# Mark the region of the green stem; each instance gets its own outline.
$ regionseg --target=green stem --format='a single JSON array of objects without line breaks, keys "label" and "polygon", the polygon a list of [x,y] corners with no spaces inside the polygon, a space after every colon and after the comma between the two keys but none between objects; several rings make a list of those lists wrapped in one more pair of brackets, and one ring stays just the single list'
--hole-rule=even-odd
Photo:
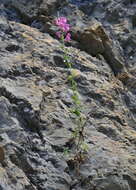
[{"label": "green stem", "polygon": [[[85,123],[83,122],[82,113],[82,107],[78,93],[77,84],[77,83],[74,78],[74,77],[71,73],[68,77],[68,79],[70,82],[71,88],[73,92],[72,98],[74,106],[72,113],[76,116],[77,129],[76,127],[75,131],[75,135],[74,135],[76,146],[76,155],[74,156],[78,157],[78,156],[82,157],[82,155],[81,155],[84,151],[82,147],[82,146],[84,142],[84,133]],[[64,63],[66,64],[67,68],[72,69],[73,63],[70,62],[70,56],[68,54],[68,50],[65,46],[65,42],[64,37],[62,34],[61,39],[62,44],[61,48],[63,51],[64,52],[63,57]]]}]

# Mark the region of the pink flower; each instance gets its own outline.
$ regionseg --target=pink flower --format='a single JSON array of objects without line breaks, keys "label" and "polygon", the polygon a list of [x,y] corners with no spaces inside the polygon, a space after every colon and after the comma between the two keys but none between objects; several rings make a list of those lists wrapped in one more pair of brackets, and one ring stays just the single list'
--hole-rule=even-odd
[{"label": "pink flower", "polygon": [[56,32],[57,37],[60,38],[61,38],[61,32],[57,31],[59,32]]},{"label": "pink flower", "polygon": [[57,37],[61,39],[61,38],[65,37],[65,39],[63,40],[68,41],[72,40],[71,39],[71,34],[69,33],[70,29],[70,25],[67,23],[67,19],[64,17],[60,17],[56,19],[55,20],[55,25],[59,26],[58,27],[58,31],[56,33]]},{"label": "pink flower", "polygon": [[64,17],[59,17],[61,18],[57,18],[55,21],[55,24],[64,32],[68,32],[70,29],[69,24],[67,24],[67,19]]},{"label": "pink flower", "polygon": [[65,25],[61,26],[62,31],[64,32],[68,32],[70,29],[69,24],[63,24]]},{"label": "pink flower", "polygon": [[67,23],[67,19],[64,17],[60,17],[55,20],[55,24],[58,26],[63,25]]},{"label": "pink flower", "polygon": [[65,41],[70,41],[71,39],[71,34],[69,33],[68,32],[65,38]]}]

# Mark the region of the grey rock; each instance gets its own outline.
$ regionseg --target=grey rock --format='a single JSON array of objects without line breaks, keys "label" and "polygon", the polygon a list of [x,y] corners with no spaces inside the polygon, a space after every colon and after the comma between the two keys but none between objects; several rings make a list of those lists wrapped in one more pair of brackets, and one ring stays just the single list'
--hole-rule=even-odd
[{"label": "grey rock", "polygon": [[[32,1],[1,0],[0,5],[0,104],[0,189],[5,190],[95,190],[136,190],[136,132],[135,128],[136,124],[136,95],[135,90],[136,84],[135,59],[135,10],[136,2],[132,1],[95,0],[91,1],[64,1],[58,0],[46,1],[30,0]],[[89,148],[85,161],[79,167],[78,175],[71,159],[75,150],[75,146],[72,140],[72,131],[76,126],[73,117],[69,111],[73,104],[71,100],[71,91],[67,79],[68,75],[71,71],[64,65],[62,57],[63,53],[60,47],[60,43],[54,36],[55,31],[51,28],[52,24],[52,19],[56,17],[59,6],[60,15],[68,16],[69,21],[72,26],[72,41],[67,45],[72,60],[75,64],[73,69],[78,73],[75,79],[77,81],[80,99],[83,104],[83,111],[89,118],[85,128],[86,136],[85,140]],[[69,153],[66,156],[66,149]],[[37,27],[39,21],[41,25]]]}]

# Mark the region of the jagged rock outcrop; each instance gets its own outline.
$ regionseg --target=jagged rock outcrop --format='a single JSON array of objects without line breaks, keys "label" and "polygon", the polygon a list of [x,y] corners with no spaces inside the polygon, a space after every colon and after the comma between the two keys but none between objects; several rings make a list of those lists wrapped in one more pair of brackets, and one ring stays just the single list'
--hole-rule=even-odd
[{"label": "jagged rock outcrop", "polygon": [[[0,0],[0,189],[3,190],[136,190],[136,184],[136,86],[135,53],[134,49],[136,40],[135,25],[134,20],[136,1],[118,1],[108,0],[86,1],[87,5],[81,1],[62,1],[57,0],[49,1],[44,1],[36,0],[32,1]],[[81,164],[77,175],[71,162],[71,152],[67,155],[63,154],[67,147],[73,152],[75,147],[71,142],[72,129],[76,126],[70,116],[69,109],[72,104],[71,99],[71,91],[67,79],[69,71],[63,62],[63,53],[60,47],[60,42],[55,38],[54,31],[52,27],[52,20],[57,14],[58,8],[61,14],[68,16],[71,25],[72,39],[71,43],[67,44],[74,64],[74,68],[78,74],[77,80],[80,97],[84,105],[84,114],[89,114],[89,119],[86,126],[86,142],[89,146],[89,150],[85,162]],[[124,24],[122,23],[132,19],[132,23]],[[102,31],[103,35],[97,30],[98,28]]]}]

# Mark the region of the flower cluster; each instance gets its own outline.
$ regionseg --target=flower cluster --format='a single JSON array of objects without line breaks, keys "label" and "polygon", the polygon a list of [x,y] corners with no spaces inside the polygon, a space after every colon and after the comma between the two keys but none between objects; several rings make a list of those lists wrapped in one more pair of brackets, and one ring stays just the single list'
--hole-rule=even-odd
[{"label": "flower cluster", "polygon": [[59,30],[60,31],[56,32],[57,37],[61,39],[62,38],[66,41],[70,41],[71,39],[71,35],[69,31],[70,31],[70,27],[68,23],[67,24],[67,19],[64,17],[60,17],[56,19],[55,20],[55,25],[58,26]]}]

